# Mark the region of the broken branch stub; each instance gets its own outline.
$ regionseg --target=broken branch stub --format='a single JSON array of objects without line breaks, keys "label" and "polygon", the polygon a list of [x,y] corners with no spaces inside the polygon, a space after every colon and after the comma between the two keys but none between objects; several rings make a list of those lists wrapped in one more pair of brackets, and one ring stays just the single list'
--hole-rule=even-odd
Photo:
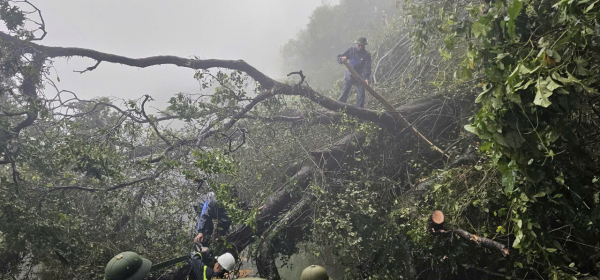
[{"label": "broken branch stub", "polygon": [[442,211],[436,210],[432,213],[431,218],[431,220],[436,224],[440,225],[444,223],[444,215]]},{"label": "broken branch stub", "polygon": [[458,228],[454,228],[450,229],[445,226],[444,222],[445,220],[443,212],[436,209],[432,214],[430,218],[430,228],[433,235],[440,232],[451,232],[460,238],[474,242],[476,245],[484,247],[491,249],[499,250],[503,255],[505,257],[509,255],[509,251],[507,247],[503,244],[488,238],[482,237],[468,232],[462,229]]}]

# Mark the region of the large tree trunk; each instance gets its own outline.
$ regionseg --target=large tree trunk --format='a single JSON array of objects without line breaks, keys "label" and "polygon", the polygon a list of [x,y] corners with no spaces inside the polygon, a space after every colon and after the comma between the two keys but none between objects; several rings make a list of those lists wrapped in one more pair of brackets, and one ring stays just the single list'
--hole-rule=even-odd
[{"label": "large tree trunk", "polygon": [[[307,193],[302,198],[291,210],[287,212],[285,216],[274,226],[264,238],[260,240],[259,251],[258,253],[257,264],[259,275],[269,280],[279,280],[281,279],[276,266],[274,247],[274,244],[280,233],[290,226],[303,220],[303,217],[307,216],[310,203],[313,198],[311,194]],[[285,242],[289,242],[291,241],[285,238]]]},{"label": "large tree trunk", "polygon": [[[289,182],[280,187],[265,203],[259,217],[256,232],[253,233],[250,227],[244,225],[228,235],[227,240],[229,244],[233,244],[239,253],[255,240],[254,236],[262,236],[259,247],[259,258],[257,263],[261,276],[270,279],[280,279],[275,265],[274,250],[271,242],[277,233],[288,225],[285,219],[280,221],[269,230],[269,225],[281,215],[282,211],[293,204],[298,204],[287,213],[285,217],[293,217],[299,209],[305,209],[310,202],[308,200],[301,203],[297,202],[300,196],[290,196],[290,190],[304,190],[312,180],[315,168],[322,168],[330,170],[339,167],[346,154],[352,154],[357,145],[365,140],[365,134],[357,132],[344,136],[329,147],[311,152],[313,160],[318,166],[304,166],[294,168],[299,171],[291,177],[290,182],[296,182],[295,188],[284,188]],[[446,129],[449,124],[447,118],[439,119],[438,113],[442,111],[442,101],[438,98],[425,98],[397,108],[409,121],[420,121],[424,123],[434,122],[440,127]],[[415,272],[410,251],[406,248],[406,252],[401,254],[407,268],[407,277],[414,279]],[[426,149],[427,157],[439,158],[440,154]],[[433,120],[422,120],[424,114],[430,115],[433,111]],[[411,134],[401,131],[394,132],[402,132],[403,137]],[[389,123],[385,127],[391,128]]]}]

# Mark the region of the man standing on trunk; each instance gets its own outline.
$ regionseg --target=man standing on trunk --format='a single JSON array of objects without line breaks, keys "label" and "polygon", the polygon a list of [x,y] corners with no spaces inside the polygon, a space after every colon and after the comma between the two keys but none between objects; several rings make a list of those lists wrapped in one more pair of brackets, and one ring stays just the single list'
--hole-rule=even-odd
[{"label": "man standing on trunk", "polygon": [[[348,60],[355,70],[359,73],[366,84],[368,85],[371,72],[371,55],[365,48],[368,43],[366,37],[359,37],[355,42],[356,46],[350,48],[342,54],[338,55],[338,63],[341,64],[345,61]],[[338,101],[342,102],[346,102],[352,86],[353,85],[355,86],[357,91],[356,106],[360,107],[364,107],[365,97],[365,90],[363,85],[363,81],[358,81],[353,78],[349,70],[346,70],[341,94]]]}]

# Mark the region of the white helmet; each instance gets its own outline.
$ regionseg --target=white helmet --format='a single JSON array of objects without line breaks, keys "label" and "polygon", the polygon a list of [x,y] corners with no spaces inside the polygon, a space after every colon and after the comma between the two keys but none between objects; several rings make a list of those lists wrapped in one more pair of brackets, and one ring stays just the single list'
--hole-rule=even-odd
[{"label": "white helmet", "polygon": [[235,264],[235,260],[232,254],[230,253],[226,253],[216,258],[218,263],[222,266],[225,270],[230,271],[232,270]]}]

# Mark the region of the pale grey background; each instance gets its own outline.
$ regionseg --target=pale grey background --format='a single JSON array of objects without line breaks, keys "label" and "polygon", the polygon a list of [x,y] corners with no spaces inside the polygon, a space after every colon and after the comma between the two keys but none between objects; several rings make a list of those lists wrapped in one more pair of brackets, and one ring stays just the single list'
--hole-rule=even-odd
[{"label": "pale grey background", "polygon": [[[339,0],[325,1],[319,0],[120,0],[35,0],[31,1],[42,10],[49,34],[41,43],[47,45],[82,47],[133,57],[141,57],[157,55],[175,55],[185,57],[198,56],[204,58],[231,59],[243,59],[272,77],[281,77],[279,55],[280,47],[305,27],[313,10],[322,3],[337,4]],[[54,65],[60,80],[59,87],[76,92],[82,98],[90,98],[98,96],[114,96],[124,98],[138,98],[147,93],[155,99],[151,106],[163,108],[170,97],[179,92],[197,93],[201,89],[193,77],[193,71],[172,66],[156,66],[144,69],[106,63],[102,63],[96,70],[82,74],[75,73],[71,70],[81,70],[94,64],[91,59],[71,58],[70,60],[58,59]]]}]

